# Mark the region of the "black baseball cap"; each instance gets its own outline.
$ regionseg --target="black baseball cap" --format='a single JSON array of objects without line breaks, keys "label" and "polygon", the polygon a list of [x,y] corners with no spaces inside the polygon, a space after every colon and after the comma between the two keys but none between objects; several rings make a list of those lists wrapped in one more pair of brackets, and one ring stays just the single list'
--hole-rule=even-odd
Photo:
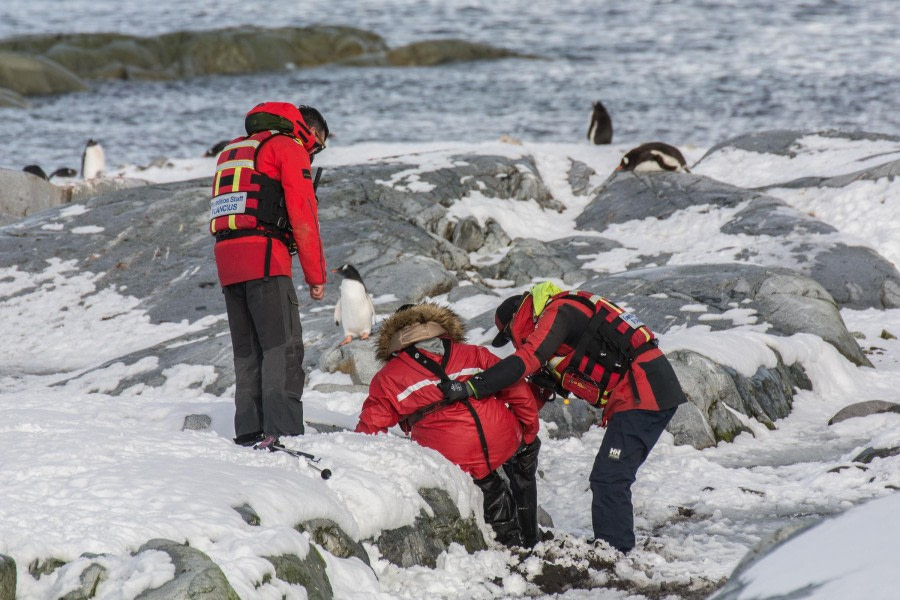
[{"label": "black baseball cap", "polygon": [[508,328],[516,313],[524,300],[525,294],[520,294],[506,299],[497,308],[495,314],[495,324],[498,330],[498,333],[493,340],[491,345],[498,348],[507,344],[511,339],[510,333]]}]

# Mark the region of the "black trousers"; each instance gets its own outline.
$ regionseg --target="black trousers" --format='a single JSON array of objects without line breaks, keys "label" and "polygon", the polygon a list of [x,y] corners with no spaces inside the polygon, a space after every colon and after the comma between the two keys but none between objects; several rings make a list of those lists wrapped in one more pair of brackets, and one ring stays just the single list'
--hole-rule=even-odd
[{"label": "black trousers", "polygon": [[223,288],[233,348],[236,384],[235,399],[235,439],[247,439],[261,433],[267,435],[299,435],[304,433],[303,412],[301,399],[305,380],[302,364],[304,352],[297,296],[291,277],[278,276],[230,285]]},{"label": "black trousers", "polygon": [[524,446],[502,466],[508,482],[496,470],[484,478],[473,480],[482,491],[485,522],[495,531],[498,541],[506,546],[533,547],[538,540],[536,474],[538,453],[541,442],[537,439],[530,445]]},{"label": "black trousers", "polygon": [[521,531],[523,546],[531,549],[539,540],[537,489],[536,478],[540,440],[536,437],[532,444],[525,446],[503,465],[503,469],[509,481],[510,488],[517,507],[517,519]]},{"label": "black trousers", "polygon": [[664,411],[629,410],[617,413],[611,417],[590,475],[590,484],[592,492],[592,524],[595,538],[604,540],[614,547],[624,552],[631,550],[635,544],[633,508],[631,490],[638,471],[678,408],[672,408]]}]

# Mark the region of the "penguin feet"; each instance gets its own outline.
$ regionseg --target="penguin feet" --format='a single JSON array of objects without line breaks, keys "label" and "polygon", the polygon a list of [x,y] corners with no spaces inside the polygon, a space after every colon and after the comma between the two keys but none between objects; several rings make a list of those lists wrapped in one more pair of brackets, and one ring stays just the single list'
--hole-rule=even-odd
[{"label": "penguin feet", "polygon": [[361,340],[368,340],[370,335],[370,333],[368,332],[363,332],[360,337]]},{"label": "penguin feet", "polygon": [[353,335],[349,335],[343,339],[339,344],[339,346],[342,346],[347,344],[351,342],[353,338]]}]

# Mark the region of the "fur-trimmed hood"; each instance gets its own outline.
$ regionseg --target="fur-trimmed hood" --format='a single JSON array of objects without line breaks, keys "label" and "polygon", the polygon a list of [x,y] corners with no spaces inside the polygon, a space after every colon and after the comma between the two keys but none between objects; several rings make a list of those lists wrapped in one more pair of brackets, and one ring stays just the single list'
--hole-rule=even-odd
[{"label": "fur-trimmed hood", "polygon": [[432,303],[422,303],[393,314],[380,324],[376,345],[376,359],[386,363],[394,353],[417,342],[434,337],[446,336],[455,342],[465,342],[465,327],[460,317],[450,308]]}]

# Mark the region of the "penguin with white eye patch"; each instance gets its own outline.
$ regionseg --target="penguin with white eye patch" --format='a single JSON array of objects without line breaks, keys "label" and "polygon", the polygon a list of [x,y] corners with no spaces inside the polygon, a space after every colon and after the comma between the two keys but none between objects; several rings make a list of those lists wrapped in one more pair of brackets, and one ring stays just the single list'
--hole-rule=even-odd
[{"label": "penguin with white eye patch", "polygon": [[340,342],[341,346],[350,343],[355,336],[364,340],[368,339],[373,325],[375,312],[373,302],[359,273],[353,265],[345,264],[331,272],[340,274],[344,278],[340,286],[340,297],[335,307],[334,314],[335,325],[342,326],[346,337]]},{"label": "penguin with white eye patch", "polygon": [[687,167],[685,158],[679,150],[673,146],[660,142],[651,142],[639,146],[626,153],[615,171],[651,172],[670,171],[685,172],[690,173],[690,169]]}]

